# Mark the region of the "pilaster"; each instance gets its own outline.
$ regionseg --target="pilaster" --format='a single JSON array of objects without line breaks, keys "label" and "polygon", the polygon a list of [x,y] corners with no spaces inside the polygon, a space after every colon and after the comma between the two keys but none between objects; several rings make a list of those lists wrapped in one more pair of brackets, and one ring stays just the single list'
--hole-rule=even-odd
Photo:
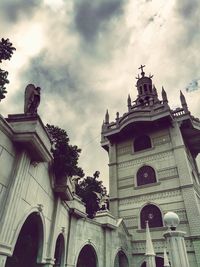
[{"label": "pilaster", "polygon": [[24,180],[26,179],[28,170],[28,167],[30,163],[30,159],[25,151],[19,151],[11,177],[10,178],[10,183],[9,185],[7,197],[5,198],[6,202],[2,213],[0,234],[0,239],[2,244],[12,244],[13,234],[13,229],[16,216],[18,211],[20,198],[21,198]]},{"label": "pilaster", "polygon": [[191,235],[199,235],[200,223],[200,213],[197,201],[193,184],[193,180],[191,170],[191,168],[189,164],[185,146],[178,123],[174,123],[174,128],[171,128],[171,135],[173,146],[175,159],[176,161],[179,177],[180,185],[187,215]]},{"label": "pilaster", "polygon": [[69,223],[68,236],[67,245],[66,250],[67,248],[66,255],[66,266],[69,267],[67,266],[71,267],[74,266],[74,261],[75,253],[76,243],[77,241],[75,236],[77,225],[77,219],[71,215],[70,214]]},{"label": "pilaster", "polygon": [[1,255],[0,253],[0,267],[5,267],[6,261],[7,260],[7,256],[5,255]]},{"label": "pilaster", "polygon": [[118,184],[117,186],[118,181],[117,162],[117,145],[115,144],[110,144],[109,149],[109,181],[110,199],[110,210],[113,216],[118,217]]}]

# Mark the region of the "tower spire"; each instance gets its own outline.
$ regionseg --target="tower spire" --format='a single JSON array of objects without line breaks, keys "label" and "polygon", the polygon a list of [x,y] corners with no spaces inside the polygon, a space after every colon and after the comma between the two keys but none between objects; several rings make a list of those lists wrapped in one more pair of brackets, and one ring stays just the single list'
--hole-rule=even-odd
[{"label": "tower spire", "polygon": [[109,124],[109,117],[108,108],[105,115],[105,124]]},{"label": "tower spire", "polygon": [[146,221],[146,251],[145,256],[146,254],[146,260],[148,264],[146,265],[149,267],[156,267],[155,260],[155,254],[153,245],[150,233],[148,221]]},{"label": "tower spire", "polygon": [[185,97],[180,89],[180,99],[182,107],[186,113],[187,111],[188,113],[188,108],[187,103]]},{"label": "tower spire", "polygon": [[166,91],[165,92],[163,85],[162,87],[162,95],[163,103],[168,103],[168,101]]},{"label": "tower spire", "polygon": [[130,111],[131,107],[131,98],[129,93],[127,101],[128,110]]},{"label": "tower spire", "polygon": [[170,266],[167,254],[165,247],[164,249],[164,267],[170,267]]}]

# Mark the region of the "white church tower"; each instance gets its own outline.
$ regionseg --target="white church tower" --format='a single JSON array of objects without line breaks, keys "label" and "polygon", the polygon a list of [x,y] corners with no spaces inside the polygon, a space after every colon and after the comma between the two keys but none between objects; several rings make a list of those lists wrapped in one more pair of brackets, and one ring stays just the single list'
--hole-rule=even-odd
[{"label": "white church tower", "polygon": [[159,99],[156,88],[152,84],[152,76],[146,77],[144,71],[144,66],[140,66],[141,74],[137,79],[137,87],[138,95],[135,101],[131,101],[130,95],[128,98],[128,111],[120,117],[118,112],[114,122],[109,122],[109,114],[107,111],[102,128],[102,136],[101,145],[109,154],[110,203],[110,210],[113,215],[120,218],[124,218],[125,223],[133,237],[132,246],[132,251],[134,266],[142,267],[146,266],[145,257],[145,235],[146,221],[148,221],[151,234],[156,255],[156,266],[163,266],[164,262],[163,257],[163,252],[166,245],[162,236],[166,228],[163,223],[163,217],[166,212],[172,211],[178,214],[180,221],[179,229],[186,231],[186,245],[190,266],[195,267],[200,266],[200,185],[199,174],[196,162],[196,157],[200,151],[200,120],[192,116],[188,108],[184,95],[180,92],[181,107],[173,110],[169,107],[166,91],[162,87],[162,100]]}]

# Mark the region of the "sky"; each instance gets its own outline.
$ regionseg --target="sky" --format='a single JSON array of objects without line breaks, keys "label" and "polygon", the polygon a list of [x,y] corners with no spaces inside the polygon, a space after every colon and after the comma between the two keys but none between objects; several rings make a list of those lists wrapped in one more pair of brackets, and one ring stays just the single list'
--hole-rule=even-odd
[{"label": "sky", "polygon": [[137,68],[142,64],[146,64],[145,71],[154,75],[153,80],[160,96],[162,86],[164,86],[168,96],[170,107],[175,108],[180,106],[180,89],[184,93],[190,110],[194,116],[200,117],[200,65],[200,0],[194,0],[91,0],[0,0],[0,31],[3,38],[9,38],[16,50],[11,60],[3,63],[1,67],[9,72],[9,83],[6,97],[0,104],[0,111],[5,117],[9,114],[22,113],[24,102],[24,91],[27,84],[31,83],[41,87],[41,101],[38,112],[44,123],[52,124],[65,129],[69,136],[71,144],[76,145],[82,149],[79,164],[84,170],[85,174],[90,176],[97,170],[101,171],[100,177],[108,189],[108,153],[102,149],[100,143],[101,127],[107,108],[109,112],[111,121],[115,119],[117,110],[121,115],[127,111],[127,95],[131,95],[132,100],[136,99],[137,94],[135,77],[141,72]]}]

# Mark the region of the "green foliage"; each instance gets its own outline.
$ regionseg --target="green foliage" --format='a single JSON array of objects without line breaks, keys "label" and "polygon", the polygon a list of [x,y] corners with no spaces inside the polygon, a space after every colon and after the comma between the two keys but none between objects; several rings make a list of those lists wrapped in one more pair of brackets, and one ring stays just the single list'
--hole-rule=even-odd
[{"label": "green foliage", "polygon": [[10,60],[10,59],[12,55],[14,50],[15,50],[17,49],[13,47],[12,44],[9,40],[10,39],[6,39],[2,38],[0,42],[0,62],[1,64],[2,60]]},{"label": "green foliage", "polygon": [[[6,39],[2,38],[0,42],[0,62],[1,64],[2,60],[10,60],[10,59],[12,55],[14,50],[16,50],[9,41],[9,39]],[[7,80],[8,72],[1,69],[0,70],[0,101],[5,98],[5,94],[7,93],[5,86],[9,82],[8,78]]]},{"label": "green foliage", "polygon": [[98,180],[99,176],[100,173],[97,171],[93,174],[93,177],[88,176],[81,180],[80,181],[77,186],[76,190],[76,194],[85,202],[86,206],[86,211],[88,215],[89,218],[94,218],[95,215],[97,211],[101,209],[100,204],[101,199],[106,196],[107,196],[107,191],[105,187],[103,186],[102,181]]},{"label": "green foliage", "polygon": [[0,100],[5,98],[5,94],[7,93],[5,86],[5,84],[9,83],[8,78],[7,80],[8,72],[1,69],[0,70]]},{"label": "green foliage", "polygon": [[53,169],[57,180],[57,182],[62,182],[66,181],[67,177],[76,175],[83,178],[84,174],[82,168],[78,167],[78,163],[79,155],[81,151],[77,146],[73,146],[69,144],[69,138],[65,130],[55,126],[47,124],[46,128],[50,136],[52,143],[52,151],[54,159],[53,165]]}]

